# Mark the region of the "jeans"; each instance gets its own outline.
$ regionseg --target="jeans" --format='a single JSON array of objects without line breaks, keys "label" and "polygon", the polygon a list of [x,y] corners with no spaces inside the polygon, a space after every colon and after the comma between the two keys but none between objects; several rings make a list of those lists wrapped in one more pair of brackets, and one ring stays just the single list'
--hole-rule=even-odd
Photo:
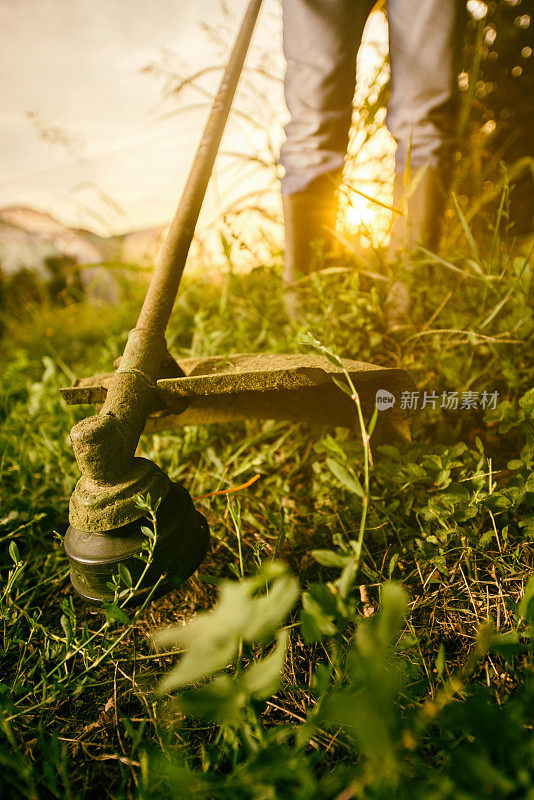
[{"label": "jeans", "polygon": [[[283,0],[283,41],[287,67],[284,86],[286,102],[291,118],[285,129],[286,140],[281,149],[280,162],[285,169],[281,194],[288,195],[304,190],[321,175],[342,169],[346,153],[355,86],[356,58],[366,20],[374,4],[369,0]],[[391,69],[391,92],[385,124],[397,142],[395,171],[403,173],[409,158],[411,167],[416,169],[427,164],[439,170],[446,165],[454,143],[458,98],[457,77],[465,3],[455,0],[388,0],[389,46]]]}]

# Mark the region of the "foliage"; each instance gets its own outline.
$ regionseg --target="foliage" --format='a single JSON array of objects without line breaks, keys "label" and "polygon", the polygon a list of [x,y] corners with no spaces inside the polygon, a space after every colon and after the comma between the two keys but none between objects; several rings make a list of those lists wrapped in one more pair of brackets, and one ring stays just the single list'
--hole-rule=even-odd
[{"label": "foliage", "polygon": [[[83,606],[69,589],[68,566],[60,541],[76,472],[67,432],[88,410],[64,407],[57,390],[73,376],[107,370],[122,348],[136,311],[131,305],[97,312],[87,306],[43,307],[22,326],[7,319],[12,344],[2,370],[2,557],[3,682],[0,688],[2,786],[11,797],[251,798],[467,798],[527,796],[532,793],[534,764],[531,739],[533,635],[534,403],[532,352],[532,270],[528,255],[509,247],[503,215],[478,243],[458,206],[462,238],[442,256],[424,255],[404,277],[419,300],[408,328],[393,336],[384,324],[382,288],[354,269],[313,275],[304,284],[308,333],[286,321],[277,266],[227,276],[222,304],[220,287],[202,277],[186,281],[171,323],[170,340],[176,357],[240,351],[295,352],[312,346],[336,364],[340,354],[409,368],[422,391],[499,391],[496,407],[453,411],[427,406],[417,417],[413,443],[368,444],[375,420],[362,417],[357,390],[343,374],[338,384],[355,402],[355,431],[265,422],[191,428],[142,440],[143,451],[198,497],[244,484],[251,474],[262,476],[246,492],[197,499],[212,529],[213,547],[200,571],[185,587],[132,613],[125,605],[135,587],[124,569],[112,583],[116,599],[101,613]],[[145,498],[147,546],[142,555],[147,565],[158,523],[149,498]],[[391,265],[379,267],[392,280]],[[432,285],[421,282],[434,269]]]},{"label": "foliage", "polygon": [[[112,308],[90,305],[73,292],[56,302],[43,292],[14,297],[2,307],[0,438],[1,515],[0,532],[2,682],[0,686],[0,793],[10,797],[214,798],[224,800],[348,800],[352,798],[448,800],[534,797],[533,705],[534,557],[534,401],[532,252],[528,240],[515,241],[510,206],[518,179],[531,162],[498,163],[509,153],[476,136],[476,127],[500,116],[478,90],[491,65],[482,22],[469,56],[471,81],[464,116],[472,131],[450,210],[451,235],[439,255],[423,251],[403,268],[372,249],[300,281],[306,324],[293,326],[285,314],[278,252],[245,276],[235,271],[233,259],[242,243],[221,235],[226,274],[185,279],[169,328],[168,341],[175,358],[241,352],[299,352],[313,347],[339,366],[339,355],[409,369],[422,393],[498,393],[496,407],[457,410],[428,405],[416,417],[413,442],[374,444],[370,437],[377,418],[364,419],[357,390],[346,373],[337,384],[354,400],[354,431],[262,421],[186,428],[142,439],[143,453],[188,488],[211,526],[212,548],[199,572],[182,588],[131,613],[126,603],[137,587],[124,568],[109,584],[116,597],[100,611],[86,607],[72,594],[62,542],[68,500],[77,476],[67,431],[91,409],[65,407],[57,390],[75,377],[109,370],[123,349],[145,287],[131,282],[129,301]],[[392,334],[384,312],[387,288],[400,277],[417,301],[405,328]],[[379,75],[376,95],[364,101],[358,131],[365,142],[380,122],[384,87]],[[157,534],[156,510],[148,497],[138,499],[147,518],[142,559],[147,569]],[[272,66],[258,63],[245,75],[244,96],[257,100],[256,77]],[[275,141],[267,139],[267,161],[251,160],[274,178]],[[271,106],[255,102],[272,124]],[[490,18],[505,6],[488,3]]]},{"label": "foliage", "polygon": [[531,143],[532,113],[531,97],[534,90],[534,62],[531,9],[527,0],[493,0],[487,3],[477,2],[466,4],[471,11],[467,16],[464,55],[464,71],[460,83],[464,96],[463,111],[460,122],[460,136],[465,137],[462,147],[464,162],[460,166],[460,173],[465,175],[462,191],[476,198],[483,197],[492,201],[492,211],[498,201],[502,162],[508,165],[523,165],[524,171],[520,180],[515,182],[510,212],[516,234],[526,234],[532,229],[532,211],[529,199],[532,193],[532,147]]}]

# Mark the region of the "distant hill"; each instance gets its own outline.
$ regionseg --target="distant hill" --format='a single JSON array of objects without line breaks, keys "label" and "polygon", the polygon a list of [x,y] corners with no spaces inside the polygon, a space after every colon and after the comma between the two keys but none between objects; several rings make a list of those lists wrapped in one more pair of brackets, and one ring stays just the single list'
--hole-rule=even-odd
[{"label": "distant hill", "polygon": [[[78,264],[101,263],[105,261],[117,260],[126,263],[147,264],[152,263],[162,242],[165,228],[159,227],[137,230],[119,236],[103,237],[83,228],[72,228],[65,225],[48,213],[24,206],[11,206],[0,209],[0,229],[2,237],[0,248],[0,259],[4,271],[10,272],[8,265],[16,258],[16,252],[22,241],[27,242],[31,250],[37,255],[43,244],[52,245],[56,251],[73,258]],[[9,246],[13,240],[13,252],[9,253]],[[20,231],[25,232],[29,236],[21,236]]]},{"label": "distant hill", "polygon": [[119,236],[103,237],[82,228],[71,228],[61,223],[50,214],[31,208],[20,206],[11,206],[0,209],[0,275],[4,280],[13,281],[20,272],[30,273],[43,282],[51,280],[57,272],[58,264],[84,266],[79,272],[82,283],[90,296],[110,302],[116,301],[119,292],[116,278],[111,270],[102,265],[110,262],[148,266],[152,265],[162,241],[164,228],[154,228],[136,231]]},{"label": "distant hill", "polygon": [[46,263],[51,259],[63,257],[78,265],[98,264],[116,258],[120,250],[120,242],[115,239],[106,239],[84,230],[68,228],[50,215],[30,208],[15,206],[0,209],[0,269],[3,275],[12,276],[23,270],[35,273],[45,280],[47,273]]}]

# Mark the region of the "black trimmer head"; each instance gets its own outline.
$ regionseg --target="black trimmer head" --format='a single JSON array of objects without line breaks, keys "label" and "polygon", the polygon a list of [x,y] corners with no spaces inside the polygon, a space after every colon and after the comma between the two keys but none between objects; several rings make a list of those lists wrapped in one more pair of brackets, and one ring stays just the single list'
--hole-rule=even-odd
[{"label": "black trimmer head", "polygon": [[[188,492],[178,484],[171,485],[157,512],[156,541],[154,551],[150,556],[146,547],[148,537],[140,529],[145,526],[152,527],[145,517],[115,529],[98,532],[81,531],[70,524],[63,543],[71,565],[71,581],[77,593],[89,603],[97,604],[114,598],[113,579],[118,573],[119,565],[125,566],[130,573],[135,590],[129,598],[129,604],[140,603],[153,590],[153,597],[158,596],[180,585],[196,570],[204,558],[208,549],[210,536],[207,521],[195,508]],[[150,561],[149,565],[140,557],[143,553]]]}]

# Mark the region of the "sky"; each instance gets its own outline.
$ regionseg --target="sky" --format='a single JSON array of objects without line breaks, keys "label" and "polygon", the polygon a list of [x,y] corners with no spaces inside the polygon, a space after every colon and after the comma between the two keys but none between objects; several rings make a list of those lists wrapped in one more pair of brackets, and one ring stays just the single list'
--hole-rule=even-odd
[{"label": "sky", "polygon": [[[186,95],[178,107],[202,101],[204,107],[167,116],[178,106],[175,101],[162,102],[163,81],[141,71],[150,63],[161,63],[164,52],[176,54],[187,72],[224,62],[225,48],[206,35],[200,23],[207,22],[221,28],[224,37],[231,39],[247,3],[243,0],[226,0],[231,23],[223,13],[221,0],[45,0],[0,0],[0,206],[21,204],[52,212],[69,224],[83,224],[103,232],[117,232],[161,224],[169,218],[184,183],[207,111],[204,97]],[[256,41],[266,40],[264,28],[279,12],[277,0],[266,0],[261,14]]]}]

